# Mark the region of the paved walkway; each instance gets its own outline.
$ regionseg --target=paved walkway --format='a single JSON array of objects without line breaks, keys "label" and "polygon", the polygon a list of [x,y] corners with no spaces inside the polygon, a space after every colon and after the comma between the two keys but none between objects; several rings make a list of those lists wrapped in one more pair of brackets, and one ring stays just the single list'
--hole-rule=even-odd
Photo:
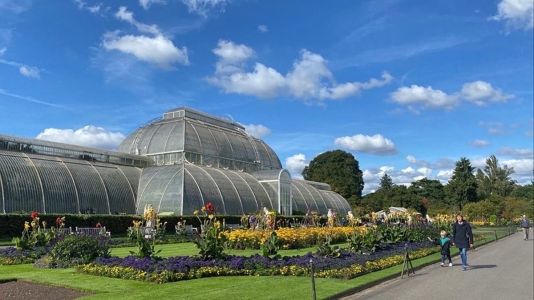
[{"label": "paved walkway", "polygon": [[511,236],[469,252],[468,259],[471,269],[467,271],[461,271],[460,260],[459,256],[453,258],[454,267],[440,267],[438,263],[416,271],[415,276],[403,279],[395,279],[342,299],[429,299],[434,300],[475,299],[491,300],[495,299],[518,300],[534,300],[534,240],[524,241],[522,231]]}]

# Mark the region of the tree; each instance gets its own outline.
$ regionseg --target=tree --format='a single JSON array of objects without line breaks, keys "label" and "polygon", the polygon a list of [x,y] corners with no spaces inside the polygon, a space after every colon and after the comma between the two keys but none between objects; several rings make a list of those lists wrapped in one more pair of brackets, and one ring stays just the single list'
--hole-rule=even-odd
[{"label": "tree", "polygon": [[522,186],[520,185],[515,185],[511,194],[512,197],[528,199],[534,199],[534,183],[532,180],[531,183],[527,185]]},{"label": "tree", "polygon": [[445,189],[446,197],[452,205],[457,206],[461,210],[464,204],[469,202],[473,202],[477,200],[477,182],[473,172],[474,169],[471,165],[470,161],[466,158],[461,158],[456,164],[453,174]]},{"label": "tree", "polygon": [[352,154],[341,150],[335,150],[323,153],[314,158],[307,167],[303,170],[302,176],[307,180],[323,182],[328,183],[332,188],[332,190],[338,193],[354,205],[361,196],[364,185],[363,174],[359,168],[359,164]]},{"label": "tree", "polygon": [[386,173],[381,177],[380,182],[379,190],[386,191],[386,192],[391,190],[393,187],[393,182],[391,177]]},{"label": "tree", "polygon": [[478,186],[478,195],[482,198],[486,198],[492,195],[507,196],[513,191],[514,186],[514,182],[509,176],[514,173],[513,168],[510,168],[505,165],[501,167],[499,166],[498,159],[492,154],[486,161],[486,165],[483,170],[479,169],[478,168],[476,177]]},{"label": "tree", "polygon": [[444,204],[445,195],[443,186],[439,180],[433,180],[425,178],[412,182],[409,188],[411,194],[415,195],[415,198],[419,200],[418,207],[420,208],[414,207],[416,209],[424,215],[426,214],[429,207],[438,208],[445,208],[445,202]]}]

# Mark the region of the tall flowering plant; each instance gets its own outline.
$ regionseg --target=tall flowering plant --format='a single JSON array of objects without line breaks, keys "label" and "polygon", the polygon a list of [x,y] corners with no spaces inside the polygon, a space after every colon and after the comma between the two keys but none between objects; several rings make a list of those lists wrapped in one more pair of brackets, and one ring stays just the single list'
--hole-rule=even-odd
[{"label": "tall flowering plant", "polygon": [[[220,222],[215,218],[215,208],[211,202],[207,202],[199,211],[195,209],[194,214],[198,219],[201,225],[201,234],[193,241],[199,250],[199,255],[204,259],[209,259],[220,258],[224,256],[224,246],[226,242],[226,237],[223,233],[223,227]],[[201,214],[205,217],[203,221],[200,217]]]},{"label": "tall flowering plant", "polygon": [[[134,220],[131,227],[128,228],[128,236],[131,241],[135,242],[138,249],[137,251],[130,251],[131,254],[140,257],[158,258],[157,255],[161,250],[155,251],[155,236],[157,232],[157,228],[153,229],[158,225],[159,220],[155,211],[150,204],[144,207],[143,220]],[[144,232],[148,230],[149,232]]]},{"label": "tall flowering plant", "polygon": [[39,212],[33,210],[30,215],[30,221],[25,221],[23,226],[23,230],[20,238],[14,238],[13,240],[17,248],[23,250],[30,250],[36,247],[42,247],[47,245],[50,240],[54,237],[54,232],[45,229],[47,225],[45,221],[40,222]]}]

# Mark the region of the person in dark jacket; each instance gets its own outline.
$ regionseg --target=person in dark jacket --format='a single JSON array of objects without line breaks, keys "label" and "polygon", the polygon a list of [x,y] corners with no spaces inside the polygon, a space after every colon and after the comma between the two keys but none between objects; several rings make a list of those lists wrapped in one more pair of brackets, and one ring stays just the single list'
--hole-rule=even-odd
[{"label": "person in dark jacket", "polygon": [[529,220],[526,215],[523,215],[521,221],[520,220],[520,225],[524,232],[524,240],[528,240],[529,238],[530,221]]},{"label": "person in dark jacket", "polygon": [[452,261],[450,249],[451,245],[451,241],[449,237],[448,236],[446,231],[442,230],[440,233],[441,238],[433,240],[429,238],[427,238],[435,243],[433,244],[439,245],[441,248],[441,267],[445,266],[445,262],[447,258],[449,262],[448,266],[451,267],[453,266]]},{"label": "person in dark jacket", "polygon": [[456,221],[453,226],[453,245],[457,246],[459,250],[462,263],[462,270],[466,271],[468,266],[467,261],[467,253],[468,249],[473,247],[473,236],[471,226],[468,222],[466,222],[461,214],[456,215]]}]

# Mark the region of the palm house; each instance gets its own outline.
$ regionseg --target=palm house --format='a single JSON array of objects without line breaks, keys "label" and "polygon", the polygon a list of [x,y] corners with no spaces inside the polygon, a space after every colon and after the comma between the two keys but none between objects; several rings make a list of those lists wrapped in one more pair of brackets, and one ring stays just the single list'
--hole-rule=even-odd
[{"label": "palm house", "polygon": [[315,211],[325,215],[329,208],[343,214],[351,210],[348,202],[324,183],[292,179],[288,171],[284,170],[276,153],[263,141],[248,134],[242,125],[233,121],[216,117],[188,108],[177,108],[164,113],[162,118],[153,121],[137,129],[122,142],[116,152],[32,139],[18,138],[0,135],[0,186],[1,212],[7,213],[37,210],[46,213],[77,213],[126,214],[141,213],[146,204],[150,204],[160,212],[188,215],[210,201],[216,208],[218,214],[237,215],[257,212],[265,207],[284,215]]}]

